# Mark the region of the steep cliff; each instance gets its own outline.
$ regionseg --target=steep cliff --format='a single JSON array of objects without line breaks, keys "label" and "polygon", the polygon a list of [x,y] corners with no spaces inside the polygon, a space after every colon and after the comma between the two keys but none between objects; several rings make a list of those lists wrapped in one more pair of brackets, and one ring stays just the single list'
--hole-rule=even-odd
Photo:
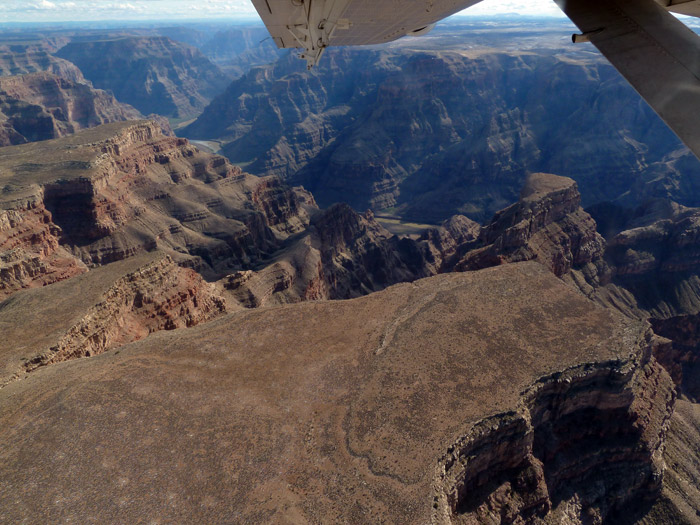
[{"label": "steep cliff", "polygon": [[[309,189],[323,208],[335,202],[346,202],[358,210],[392,207],[396,213],[419,222],[440,222],[458,213],[483,222],[514,200],[528,173],[541,171],[569,176],[578,182],[585,206],[614,198],[636,206],[651,196],[670,197],[689,205],[699,205],[700,165],[609,64],[593,53],[560,44],[513,50],[512,36],[493,27],[472,32],[447,26],[428,40],[398,42],[390,47],[329,50],[319,68],[303,72],[293,57],[283,57],[275,64],[254,69],[230,85],[194,123],[180,132],[185,137],[224,140],[223,153],[235,162],[245,162],[252,173],[281,175]],[[498,35],[486,46],[477,42],[485,31]]]},{"label": "steep cliff", "polygon": [[60,246],[59,239],[62,231],[52,222],[50,212],[46,211],[40,195],[30,195],[26,201],[16,203],[9,209],[0,209],[0,300],[21,289],[46,285],[75,276],[88,270],[82,262]]},{"label": "steep cliff", "polygon": [[223,158],[201,153],[184,139],[164,136],[160,127],[152,121],[107,124],[56,140],[4,148],[0,157],[0,183],[4,187],[0,207],[4,214],[2,233],[3,287],[8,293],[21,287],[34,286],[69,276],[85,265],[94,266],[124,259],[139,253],[161,249],[182,265],[193,267],[209,278],[216,278],[251,265],[275,252],[287,237],[304,229],[308,221],[307,209],[315,206],[311,197],[300,189],[291,189],[272,178],[259,178],[243,173]]},{"label": "steep cliff", "polygon": [[615,281],[635,295],[639,307],[654,317],[664,318],[680,314],[700,312],[700,210],[696,208],[686,208],[667,201],[653,201],[632,211],[620,232],[607,239],[606,258],[615,269]]},{"label": "steep cliff", "polygon": [[472,270],[505,263],[536,259],[558,277],[562,277],[573,269],[586,271],[595,275],[606,272],[603,256],[606,241],[596,231],[596,223],[580,206],[580,195],[576,184],[572,179],[548,174],[537,173],[529,175],[518,202],[497,213],[481,232],[479,240],[454,267],[458,271]]},{"label": "steep cliff", "polygon": [[200,112],[212,98],[227,86],[229,79],[197,49],[164,37],[123,37],[89,41],[74,41],[59,50],[55,55],[76,64],[83,73],[97,88],[109,90],[121,101],[130,104],[145,114],[153,113],[176,118],[192,117]]},{"label": "steep cliff", "polygon": [[641,353],[628,360],[574,367],[541,379],[524,392],[517,410],[487,418],[473,427],[471,432],[454,443],[440,461],[436,486],[433,523],[590,523],[617,522],[645,501],[653,502],[660,493],[665,465],[662,455],[675,395],[668,374],[651,358],[653,339]]},{"label": "steep cliff", "polygon": [[80,129],[92,127],[111,122],[142,118],[141,114],[130,106],[117,102],[113,96],[103,91],[93,89],[87,84],[79,83],[44,72],[24,75],[0,78],[0,147],[34,141],[56,138],[73,133]]},{"label": "steep cliff", "polygon": [[206,284],[193,270],[178,267],[171,258],[162,254],[148,254],[92,271],[55,285],[16,294],[0,303],[0,321],[6,341],[1,352],[0,387],[43,366],[82,357],[89,357],[145,337],[152,332],[192,326],[211,319],[224,312],[226,307],[224,300],[215,294],[213,285]]}]

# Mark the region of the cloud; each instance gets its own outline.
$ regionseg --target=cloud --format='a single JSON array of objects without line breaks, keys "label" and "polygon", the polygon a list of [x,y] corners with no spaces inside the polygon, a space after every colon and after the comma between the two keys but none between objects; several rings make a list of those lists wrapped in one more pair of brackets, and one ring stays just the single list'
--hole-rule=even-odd
[{"label": "cloud", "polygon": [[250,0],[116,0],[109,1],[97,0],[0,0],[0,20],[24,22],[103,20],[126,19],[142,20],[204,18],[252,16],[257,14]]},{"label": "cloud", "polygon": [[34,8],[37,9],[43,10],[48,9],[54,9],[56,8],[56,4],[50,1],[46,0],[42,0],[39,2],[34,4]]}]

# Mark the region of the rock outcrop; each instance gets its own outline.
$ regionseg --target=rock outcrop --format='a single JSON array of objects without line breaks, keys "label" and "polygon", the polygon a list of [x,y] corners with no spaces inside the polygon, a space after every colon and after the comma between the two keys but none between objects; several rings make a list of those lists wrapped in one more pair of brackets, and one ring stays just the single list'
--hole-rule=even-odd
[{"label": "rock outcrop", "polygon": [[31,196],[27,201],[17,203],[10,209],[0,209],[0,301],[20,289],[42,286],[66,279],[87,271],[85,264],[60,246],[59,240],[62,230],[52,222],[50,213],[45,208],[41,199]]},{"label": "rock outcrop", "polygon": [[87,128],[110,122],[139,119],[143,116],[135,109],[127,105],[117,102],[113,96],[103,91],[93,89],[87,84],[79,83],[45,72],[9,77],[0,77],[0,147],[28,142],[57,138]]},{"label": "rock outcrop", "polygon": [[0,303],[0,325],[6,338],[1,355],[0,387],[43,366],[82,357],[89,357],[143,338],[155,331],[189,327],[211,319],[224,312],[226,308],[224,300],[215,293],[213,285],[207,284],[194,270],[178,267],[170,257],[161,254],[149,254],[91,271],[78,277],[51,286],[19,293]]},{"label": "rock outcrop", "polygon": [[218,278],[251,265],[277,251],[288,236],[303,230],[308,222],[307,208],[315,206],[311,197],[301,190],[290,189],[275,179],[254,177],[229,164],[224,158],[201,153],[184,139],[164,136],[160,127],[152,121],[107,124],[56,140],[4,148],[0,157],[0,183],[4,188],[0,203],[5,218],[3,224],[3,275],[9,275],[3,285],[8,292],[21,287],[45,284],[46,274],[58,281],[63,262],[46,261],[42,270],[15,270],[16,265],[24,268],[32,257],[52,257],[55,251],[78,265],[98,266],[157,249],[167,252],[179,264],[194,268],[208,278]]},{"label": "rock outcrop", "polygon": [[497,213],[488,225],[480,232],[478,243],[454,266],[457,271],[467,271],[506,263],[537,259],[559,278],[574,270],[587,270],[595,275],[604,269],[603,256],[606,241],[596,231],[595,221],[581,208],[580,195],[576,183],[571,179],[549,174],[536,173],[528,177],[518,202]]},{"label": "rock outcrop", "polygon": [[197,49],[164,37],[117,37],[91,41],[74,41],[59,50],[55,55],[76,64],[86,77],[98,88],[111,91],[120,101],[130,104],[145,114],[154,113],[170,117],[183,119],[197,115],[213,97],[225,89],[230,80]]},{"label": "rock outcrop", "polygon": [[663,468],[662,445],[673,401],[671,378],[651,358],[653,342],[645,325],[594,305],[533,261],[472,272],[437,276],[348,301],[323,301],[233,313],[187,330],[165,332],[89,359],[79,359],[44,367],[0,389],[0,506],[9,521],[58,514],[71,521],[146,519],[197,521],[403,523],[464,522],[473,516],[485,523],[505,517],[524,520],[532,515],[555,519],[564,512],[569,523],[589,523],[593,517],[605,520],[658,495]]}]

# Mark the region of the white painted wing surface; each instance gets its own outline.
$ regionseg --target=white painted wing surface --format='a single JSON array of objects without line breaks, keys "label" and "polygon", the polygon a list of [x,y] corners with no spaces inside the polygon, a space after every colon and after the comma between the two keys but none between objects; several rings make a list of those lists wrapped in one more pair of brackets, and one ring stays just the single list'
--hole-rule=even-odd
[{"label": "white painted wing surface", "polygon": [[251,0],[278,47],[283,48],[302,48],[310,66],[315,64],[326,46],[362,45],[385,43],[407,35],[419,33],[440,20],[474,4],[480,0]]},{"label": "white painted wing surface", "polygon": [[566,14],[584,33],[577,38],[592,42],[690,149],[700,159],[700,38],[654,0],[555,0]]}]

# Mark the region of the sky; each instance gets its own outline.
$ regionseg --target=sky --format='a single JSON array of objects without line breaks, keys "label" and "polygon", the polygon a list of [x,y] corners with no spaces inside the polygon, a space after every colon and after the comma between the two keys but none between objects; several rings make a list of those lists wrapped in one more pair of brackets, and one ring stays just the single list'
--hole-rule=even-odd
[{"label": "sky", "polygon": [[[228,18],[258,19],[256,11],[249,0],[0,0],[0,22],[51,22],[103,20],[144,20]],[[484,0],[479,4],[461,13],[461,15],[477,15],[511,13],[531,15],[564,16],[552,0]]]}]

